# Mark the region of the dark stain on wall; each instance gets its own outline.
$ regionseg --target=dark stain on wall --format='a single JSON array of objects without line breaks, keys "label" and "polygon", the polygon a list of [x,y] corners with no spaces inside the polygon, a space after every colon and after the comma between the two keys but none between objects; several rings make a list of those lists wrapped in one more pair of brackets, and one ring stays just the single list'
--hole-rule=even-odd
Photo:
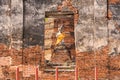
[{"label": "dark stain on wall", "polygon": [[43,34],[44,36],[44,9],[43,11],[44,7],[42,7],[43,4],[48,5],[51,1],[52,0],[46,1],[48,0],[34,0],[36,1],[30,0],[26,0],[24,3],[24,36],[23,34],[24,42],[24,47],[35,45],[39,45],[43,46],[44,42],[43,40],[44,38]]},{"label": "dark stain on wall", "polygon": [[9,42],[8,37],[3,34],[3,30],[0,30],[0,43],[6,43],[4,44],[8,45],[10,41]]},{"label": "dark stain on wall", "polygon": [[32,45],[43,45],[43,39],[44,35],[43,37],[43,32],[44,28],[43,30],[44,25],[42,23],[41,25],[34,27],[36,26],[31,26],[27,28],[24,28],[24,32],[25,30],[24,35],[24,46],[27,46],[25,47]]},{"label": "dark stain on wall", "polygon": [[0,0],[0,5],[5,5],[9,3],[7,2],[11,0]]},{"label": "dark stain on wall", "polygon": [[119,1],[116,0],[116,2],[114,1],[110,3],[109,3],[108,7],[109,5],[109,9],[112,15],[111,18],[111,20],[113,20],[115,27],[112,31],[111,29],[111,31],[112,36],[115,36],[113,37],[118,36],[115,38],[119,40],[120,38],[119,39],[120,31],[120,1],[118,0]]},{"label": "dark stain on wall", "polygon": [[8,25],[7,27],[8,23],[8,19],[9,17],[7,15],[8,11],[7,8],[8,4],[9,6],[10,0],[0,0],[0,43],[6,43],[4,44],[9,45],[10,42],[9,37],[9,31],[8,33],[9,29],[8,31]]},{"label": "dark stain on wall", "polygon": [[113,19],[115,20],[119,19],[120,21],[120,13],[119,15],[120,11],[119,8],[120,10],[120,3],[115,3],[117,4],[110,4],[109,7],[113,15]]}]

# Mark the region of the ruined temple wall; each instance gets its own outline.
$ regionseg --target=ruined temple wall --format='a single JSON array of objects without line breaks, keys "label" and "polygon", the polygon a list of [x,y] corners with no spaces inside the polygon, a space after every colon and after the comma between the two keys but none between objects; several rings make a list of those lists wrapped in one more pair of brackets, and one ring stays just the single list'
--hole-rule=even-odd
[{"label": "ruined temple wall", "polygon": [[[76,57],[77,63],[76,63],[79,69],[79,73],[80,77],[84,78],[88,78],[90,79],[94,77],[94,70],[95,64],[96,64],[99,70],[98,73],[99,71],[98,77],[102,79],[106,79],[110,78],[113,80],[119,79],[120,77],[119,78],[120,70],[119,72],[120,64],[119,66],[120,60],[119,61],[120,47],[120,16],[119,12],[120,6],[120,1],[118,0],[109,0],[109,2],[106,1],[108,0],[69,0],[67,1],[71,1],[72,5],[74,8],[69,5],[70,6],[65,6],[61,9],[64,11],[71,11],[71,10],[75,13],[76,9],[78,10],[79,16],[79,18],[77,14],[76,15],[79,19],[76,18],[75,31],[76,52],[77,56]],[[33,75],[35,66],[33,66],[41,63],[41,60],[38,59],[43,57],[41,57],[41,52],[42,50],[40,46],[43,46],[44,42],[44,25],[45,11],[54,11],[59,10],[57,6],[66,5],[66,3],[62,0],[0,0],[0,52],[1,56],[0,57],[0,78],[4,80],[7,79],[15,79],[15,72],[16,66],[22,67],[21,66],[22,63],[24,65],[20,72],[21,72],[21,76],[28,77],[32,76],[31,80],[33,80],[34,76]],[[29,68],[32,68],[34,69],[30,71],[32,72],[29,72]],[[109,3],[109,6],[106,5]],[[26,65],[31,64],[28,66]],[[85,76],[88,75],[90,76]],[[23,78],[26,79],[28,78]]]}]

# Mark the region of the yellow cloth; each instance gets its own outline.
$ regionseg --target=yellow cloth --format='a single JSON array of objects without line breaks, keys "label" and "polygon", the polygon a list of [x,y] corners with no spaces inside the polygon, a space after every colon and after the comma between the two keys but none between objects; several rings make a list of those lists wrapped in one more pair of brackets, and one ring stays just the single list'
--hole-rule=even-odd
[{"label": "yellow cloth", "polygon": [[48,18],[45,18],[45,22],[48,22]]},{"label": "yellow cloth", "polygon": [[58,35],[57,40],[55,45],[59,44],[65,37],[65,34],[64,33],[60,33],[62,34]]}]

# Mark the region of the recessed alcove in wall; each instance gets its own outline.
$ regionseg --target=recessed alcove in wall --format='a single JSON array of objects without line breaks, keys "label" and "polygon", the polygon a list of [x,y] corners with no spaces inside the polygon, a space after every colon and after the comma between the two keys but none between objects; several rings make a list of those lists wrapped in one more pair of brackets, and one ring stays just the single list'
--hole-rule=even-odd
[{"label": "recessed alcove in wall", "polygon": [[45,61],[47,61],[49,63],[53,63],[58,64],[63,63],[74,62],[75,64],[75,46],[74,31],[74,13],[70,11],[60,11],[62,12],[56,11],[46,11],[45,14],[45,26],[44,30],[45,28],[44,35],[44,47],[45,51],[44,55]]}]

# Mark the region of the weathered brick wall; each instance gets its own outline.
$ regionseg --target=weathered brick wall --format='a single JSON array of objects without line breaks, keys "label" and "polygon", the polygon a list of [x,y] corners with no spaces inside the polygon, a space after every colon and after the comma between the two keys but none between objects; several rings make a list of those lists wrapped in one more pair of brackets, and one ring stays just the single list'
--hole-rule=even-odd
[{"label": "weathered brick wall", "polygon": [[[85,78],[85,77],[89,79],[90,77],[94,78],[94,76],[95,64],[98,69],[98,77],[102,79],[106,79],[119,80],[120,76],[118,76],[120,71],[119,70],[119,64],[120,60],[116,60],[119,56],[120,51],[119,50],[119,35],[120,35],[118,26],[119,27],[120,26],[119,23],[119,10],[120,1],[118,0],[108,0],[108,3],[107,2],[107,0],[95,0],[85,1],[81,0],[81,9],[79,10],[80,12],[80,23],[76,28],[76,39],[77,57],[77,64],[79,67],[80,76]],[[112,59],[115,59],[115,62],[113,62],[114,60]],[[106,3],[107,4],[109,5],[107,7]],[[83,66],[80,65],[83,64]],[[114,65],[114,66],[112,65],[113,63]],[[108,16],[108,18],[106,17]],[[108,15],[107,14],[108,12]],[[87,74],[89,75],[86,75]]]},{"label": "weathered brick wall", "polygon": [[[20,80],[34,80],[34,69],[36,65],[41,64],[42,60],[42,50],[40,46],[43,46],[44,38],[44,25],[45,11],[54,11],[58,10],[67,11],[73,11],[75,14],[74,18],[75,26],[75,34],[76,50],[77,54],[76,59],[76,63],[79,69],[79,74],[80,78],[83,78],[94,79],[94,73],[95,63],[99,71],[98,77],[101,79],[106,80],[104,79],[119,80],[120,78],[120,64],[120,59],[119,61],[120,55],[120,4],[120,0],[66,0],[0,0],[0,79],[3,80],[7,79],[14,80],[15,78],[15,74],[16,66],[20,66],[20,76],[21,76]],[[42,72],[40,71],[39,77],[41,76]],[[52,80],[54,76],[52,76],[51,79]],[[67,80],[66,76],[64,80]],[[72,75],[74,74],[69,74]]]}]

